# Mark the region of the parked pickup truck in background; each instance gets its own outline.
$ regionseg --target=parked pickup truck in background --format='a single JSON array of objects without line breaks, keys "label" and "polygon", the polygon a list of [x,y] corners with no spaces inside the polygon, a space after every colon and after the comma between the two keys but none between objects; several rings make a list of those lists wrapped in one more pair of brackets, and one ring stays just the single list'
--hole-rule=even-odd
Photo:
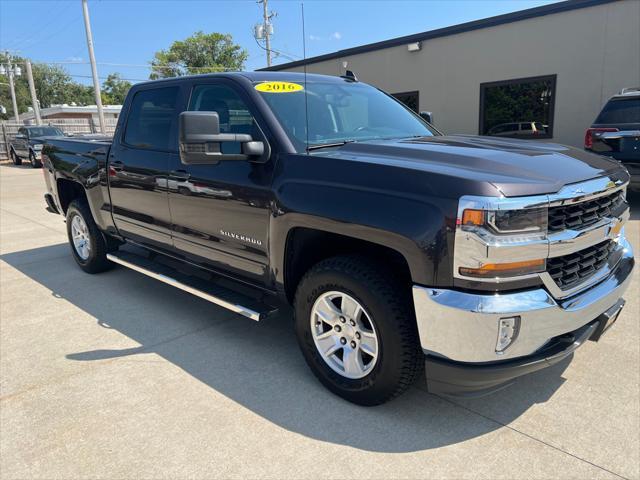
[{"label": "parked pickup truck in background", "polygon": [[10,155],[12,162],[16,165],[22,165],[22,158],[28,158],[30,163],[33,168],[41,167],[41,153],[45,137],[52,136],[63,136],[63,131],[55,127],[47,126],[26,126],[18,128],[18,132],[10,144]]},{"label": "parked pickup truck in background", "polygon": [[291,303],[299,346],[312,371],[328,389],[362,406],[380,404],[405,391],[424,371],[430,391],[451,395],[485,394],[503,387],[518,376],[547,367],[567,357],[587,339],[597,340],[620,313],[635,261],[623,230],[630,213],[625,196],[630,174],[615,160],[561,145],[495,137],[443,136],[392,97],[353,78],[287,73],[255,72],[182,77],[134,85],[127,98],[112,142],[53,139],[43,148],[48,209],[65,215],[72,256],[85,272],[98,273],[117,263],[177,287],[253,320],[262,320]]}]

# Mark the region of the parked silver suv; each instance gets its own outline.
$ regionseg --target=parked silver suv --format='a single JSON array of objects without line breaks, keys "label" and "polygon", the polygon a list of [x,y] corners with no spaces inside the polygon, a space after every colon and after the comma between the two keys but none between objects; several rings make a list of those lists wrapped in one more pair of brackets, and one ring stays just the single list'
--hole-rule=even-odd
[{"label": "parked silver suv", "polygon": [[539,122],[512,122],[508,123],[499,124],[491,128],[487,134],[490,136],[502,136],[506,137],[521,136],[529,136],[542,135],[546,134],[546,126]]}]

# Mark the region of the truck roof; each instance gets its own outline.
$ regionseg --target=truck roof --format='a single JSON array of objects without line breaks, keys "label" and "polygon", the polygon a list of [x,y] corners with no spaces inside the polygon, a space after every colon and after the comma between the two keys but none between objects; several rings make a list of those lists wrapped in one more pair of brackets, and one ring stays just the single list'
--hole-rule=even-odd
[{"label": "truck roof", "polygon": [[[255,71],[247,72],[226,72],[184,76],[167,78],[156,80],[152,80],[145,82],[137,83],[136,86],[146,85],[152,83],[182,80],[191,80],[195,78],[199,79],[206,78],[232,78],[243,77],[248,79],[252,82],[271,81],[279,81],[302,82],[305,80],[305,74],[301,72],[277,72]],[[306,82],[332,82],[341,83],[345,81],[343,77],[308,73],[306,76]]]}]

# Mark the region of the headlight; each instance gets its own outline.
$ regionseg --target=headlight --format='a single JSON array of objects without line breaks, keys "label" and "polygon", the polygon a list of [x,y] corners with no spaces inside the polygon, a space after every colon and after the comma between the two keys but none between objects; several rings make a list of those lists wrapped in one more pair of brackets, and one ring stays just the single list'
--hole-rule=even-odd
[{"label": "headlight", "polygon": [[35,150],[41,150],[43,148],[43,144],[34,144],[32,148]]},{"label": "headlight", "polygon": [[487,210],[465,209],[463,213],[462,222],[461,226],[463,230],[473,230],[479,228],[484,228],[498,235],[506,235],[536,233],[546,233],[547,227],[548,212],[546,208],[536,208],[538,209],[508,210]]},{"label": "headlight", "polygon": [[495,204],[486,206],[477,201],[464,201],[458,213],[454,263],[455,273],[459,278],[472,278],[478,280],[498,282],[504,279],[512,279],[535,274],[546,271],[546,260],[548,253],[547,235],[548,209],[539,205],[526,208],[496,208],[492,208]]}]

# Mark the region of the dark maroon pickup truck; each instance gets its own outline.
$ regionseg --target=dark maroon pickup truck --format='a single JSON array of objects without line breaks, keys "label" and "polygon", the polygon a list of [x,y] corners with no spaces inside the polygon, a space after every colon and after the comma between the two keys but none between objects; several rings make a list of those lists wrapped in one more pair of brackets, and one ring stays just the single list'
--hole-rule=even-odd
[{"label": "dark maroon pickup truck", "polygon": [[597,340],[619,315],[635,261],[623,230],[630,213],[625,194],[630,174],[615,160],[561,145],[492,137],[445,136],[386,93],[350,77],[254,72],[184,77],[134,85],[128,95],[112,142],[50,138],[43,150],[48,210],[65,215],[71,252],[79,267],[92,274],[118,264],[169,284],[257,322],[292,304],[299,347],[315,376],[334,393],[361,405],[381,404],[406,390],[419,376],[426,375],[428,390],[449,395],[478,395],[501,389],[515,378],[561,361],[588,339]]}]

